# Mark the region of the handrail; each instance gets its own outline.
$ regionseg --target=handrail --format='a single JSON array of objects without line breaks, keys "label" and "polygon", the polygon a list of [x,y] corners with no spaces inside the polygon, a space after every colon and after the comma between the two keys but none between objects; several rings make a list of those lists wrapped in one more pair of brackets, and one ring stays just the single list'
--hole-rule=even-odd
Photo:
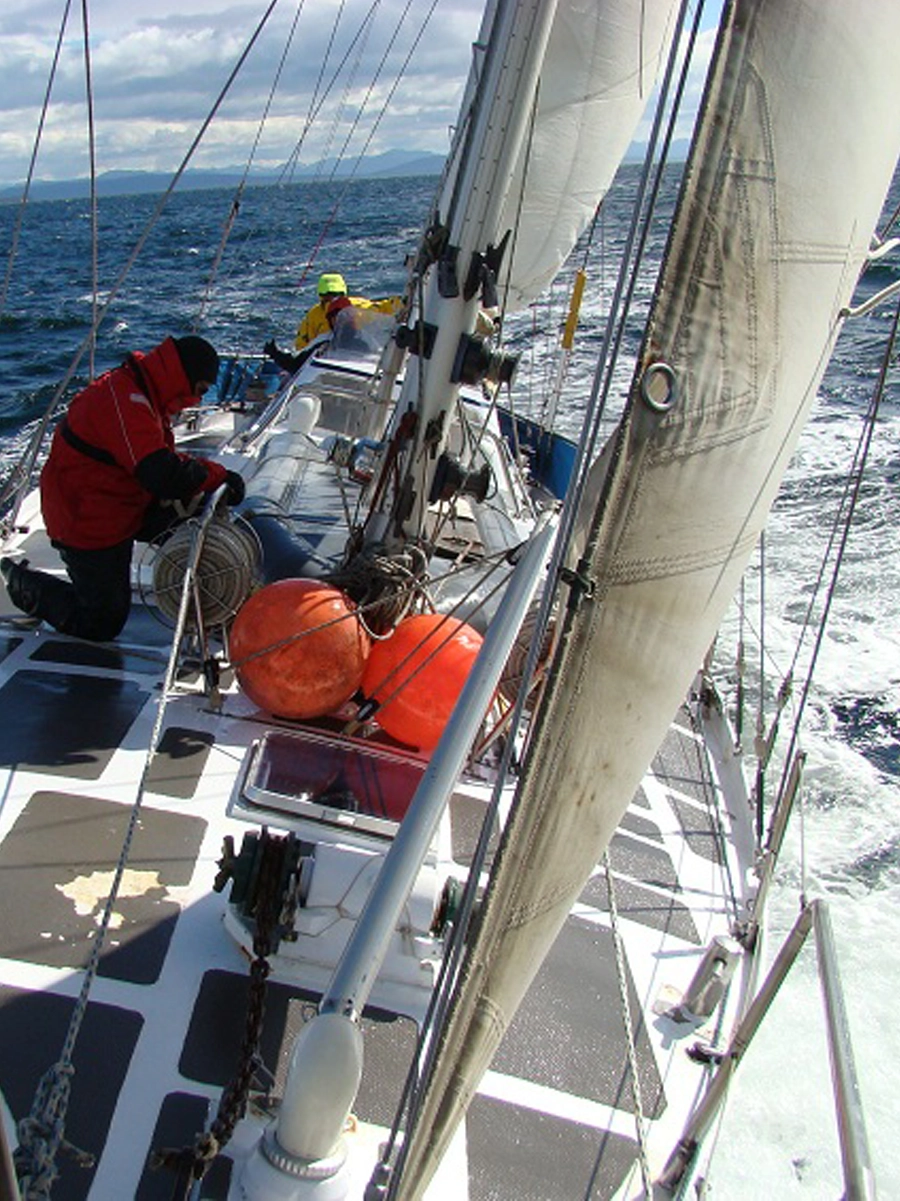
[{"label": "handrail", "polygon": [[876,1188],[869,1152],[859,1088],[828,910],[825,900],[817,899],[804,905],[763,983],[746,1012],[725,1052],[702,1100],[691,1118],[657,1182],[659,1188],[672,1192],[680,1185],[697,1152],[704,1137],[724,1102],[733,1074],[812,929],[815,937],[820,983],[822,988],[845,1185],[845,1201],[876,1201]]},{"label": "handrail", "polygon": [[876,1198],[875,1175],[871,1164],[849,1027],[839,975],[830,916],[825,901],[817,900],[810,903],[814,913],[814,925],[819,971],[827,1022],[828,1038],[847,1198],[852,1201],[858,1198]]}]

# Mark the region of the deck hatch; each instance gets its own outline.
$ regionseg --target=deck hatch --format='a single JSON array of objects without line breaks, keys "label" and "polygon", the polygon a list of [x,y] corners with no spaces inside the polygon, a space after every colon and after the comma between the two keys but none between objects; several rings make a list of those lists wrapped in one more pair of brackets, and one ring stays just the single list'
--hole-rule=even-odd
[{"label": "deck hatch", "polygon": [[310,732],[269,731],[250,748],[240,793],[242,804],[249,809],[281,812],[294,818],[305,818],[320,831],[322,826],[384,838],[394,834],[411,801],[427,765],[422,761],[358,741],[334,739]]}]

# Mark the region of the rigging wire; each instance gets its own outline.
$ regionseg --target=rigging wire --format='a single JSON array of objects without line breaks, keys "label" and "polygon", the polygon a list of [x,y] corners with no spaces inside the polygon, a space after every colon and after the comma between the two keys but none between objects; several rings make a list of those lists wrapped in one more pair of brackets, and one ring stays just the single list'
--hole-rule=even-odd
[{"label": "rigging wire", "polygon": [[[361,21],[341,59],[333,71],[326,86],[322,84],[333,49],[344,7],[342,3],[331,29],[327,48],[322,60],[303,128],[280,175],[277,186],[283,187],[292,182],[301,150],[311,129],[346,68],[355,73],[362,54],[361,40],[368,35],[381,0],[374,0]],[[433,0],[384,100],[363,146],[333,205],[322,223],[319,236],[297,278],[297,285],[301,287],[308,277],[331,229],[368,149],[399,86],[405,77],[413,55],[417,50],[439,0]],[[383,68],[412,6],[412,0],[408,0],[403,12],[396,22],[389,43],[367,88],[365,100],[360,103],[356,117],[328,177],[328,183],[334,182],[341,165],[345,161],[348,144],[364,114]],[[230,236],[237,214],[234,202],[227,222],[226,237]],[[351,86],[348,81],[335,123],[335,129]],[[235,260],[226,276],[228,278],[239,269],[239,262]],[[253,235],[249,233],[241,248],[246,248]],[[222,254],[217,261],[216,272],[220,271]]]},{"label": "rigging wire", "polygon": [[[319,238],[301,274],[301,281],[306,278],[314,263],[326,236],[332,225],[385,114],[433,15],[439,0],[433,0],[422,22],[378,113],[365,141],[325,223]],[[392,47],[400,28],[412,5],[413,0],[408,0],[389,45],[388,50]],[[380,72],[388,52],[387,50],[377,71]],[[335,178],[333,170],[331,178]]]},{"label": "rigging wire", "polygon": [[[498,815],[503,781],[512,761],[514,740],[511,736],[505,744],[497,771],[497,780],[464,890],[460,919],[452,931],[429,1008],[421,1027],[418,1048],[390,1136],[385,1145],[372,1182],[381,1184],[388,1178],[388,1198],[396,1197],[405,1166],[406,1149],[418,1119],[419,1099],[431,1072],[434,1048],[449,1005],[449,996],[461,967],[463,950],[474,901],[475,885],[487,854],[490,832]],[[648,154],[635,205],[635,217],[627,238],[622,270],[610,312],[606,342],[599,358],[602,367],[606,364],[609,344],[613,337],[629,264],[636,246],[642,251],[648,235],[648,227],[638,238],[638,222],[647,193],[650,175],[650,161],[657,142],[662,119],[662,105],[651,130]],[[598,372],[589,402],[595,419],[587,425],[588,434],[580,442],[574,472],[583,473],[585,464],[589,461],[604,406],[600,399],[601,378]],[[571,530],[584,482],[583,478],[573,488],[569,504],[564,507],[560,519],[560,532],[548,569],[548,579],[558,579],[560,550]],[[547,588],[542,599],[536,635],[530,648],[527,669],[529,678],[536,667],[539,651],[554,599],[555,588]],[[400,1116],[408,1108],[406,1136],[403,1140],[392,1172],[389,1165],[398,1144]],[[663,97],[668,96],[675,67],[674,50],[669,59],[661,92]],[[517,728],[524,710],[527,690],[523,690],[516,702],[512,728]],[[687,2],[681,4],[673,46],[678,44],[678,31],[685,26],[688,6]],[[683,94],[687,76],[688,53],[676,93],[678,99]],[[692,47],[696,40],[703,4],[697,10],[690,40]],[[673,135],[676,102],[665,143],[667,149]],[[651,195],[654,201],[660,185],[658,178]]]},{"label": "rigging wire", "polygon": [[51,420],[93,339],[96,331],[117,296],[149,238],[172,194],[276,6],[279,0],[270,0],[269,4],[196,134],[164,193],[160,197],[129,257],[117,276],[88,333],[73,357],[39,423],[25,452],[0,489],[0,510],[4,510],[4,521],[12,522],[28,486]]},{"label": "rigging wire", "polygon": [[206,315],[223,257],[239,212],[244,191],[274,99],[295,35],[300,16],[304,8],[305,0],[298,1],[291,25],[273,80],[241,178],[235,192],[206,286],[199,310],[193,325],[194,332],[199,329]]},{"label": "rigging wire", "polygon": [[[338,135],[368,40],[371,35],[374,14],[381,0],[375,0],[362,21],[338,69],[334,74],[322,102],[326,99],[337,80],[339,72],[349,60],[351,50],[356,50],[345,79],[343,89],[334,110],[325,139],[315,177],[319,180],[325,173],[325,165]],[[343,151],[339,151],[327,178],[332,179],[337,168],[343,159]],[[339,13],[335,23],[335,31],[340,18]],[[343,12],[343,2],[339,12]]]},{"label": "rigging wire", "polygon": [[[344,8],[344,0],[342,0],[331,30],[328,46],[320,62],[319,72],[310,101],[310,107],[301,133],[281,171],[277,186],[283,186],[291,181],[300,150],[320,108],[323,104],[348,58],[360,34],[356,34],[324,93],[321,101],[316,102]],[[218,277],[225,250],[238,216],[244,189],[243,181],[233,200],[224,226],[222,242],[211,273],[211,278],[200,311],[192,327],[197,330],[207,310],[214,279]],[[251,156],[251,160],[268,117],[305,0],[300,0],[292,24],[270,92],[269,101],[265,107]],[[241,267],[240,256],[234,256],[225,278],[230,280]],[[241,252],[245,252],[255,235],[249,230],[241,245]],[[370,13],[380,1],[375,0]],[[249,159],[245,176],[249,173]]]},{"label": "rigging wire", "polygon": [[[25,1201],[46,1201],[57,1177],[56,1158],[60,1150],[75,1154],[83,1165],[89,1165],[93,1158],[68,1144],[64,1137],[65,1122],[75,1068],[73,1060],[75,1048],[86,1014],[92,988],[100,966],[100,957],[115,916],[115,907],[131,854],[132,845],[139,828],[152,768],[160,747],[169,701],[173,693],[187,619],[187,612],[191,589],[189,576],[195,565],[186,572],[178,621],[161,690],[161,702],[158,706],[135,795],[130,810],[118,860],[93,940],[76,1001],[71,1013],[59,1058],[44,1074],[37,1088],[29,1114],[19,1122],[19,1148],[16,1156]],[[199,555],[207,526],[214,516],[216,505],[212,501],[204,523],[198,524],[193,547]]]},{"label": "rigging wire", "polygon": [[818,591],[824,574],[827,559],[836,541],[838,545],[809,663],[797,707],[778,791],[778,803],[784,796],[805,710],[810,697],[815,669],[823,645],[826,628],[836,594],[838,579],[844,560],[856,510],[859,501],[862,482],[884,394],[900,326],[900,303],[894,311],[877,380],[864,421],[863,430],[847,479],[814,592]]},{"label": "rigging wire", "polygon": [[98,327],[97,317],[99,298],[98,243],[99,245],[96,153],[93,93],[89,29],[88,0],[82,0],[82,19],[84,50],[84,61],[89,148],[91,237],[92,296],[91,301],[91,341],[89,351],[89,375],[93,380],[95,373],[96,336]]},{"label": "rigging wire", "polygon": [[[637,285],[639,272],[649,237],[651,220],[661,189],[664,168],[675,131],[677,117],[686,86],[703,10],[703,3],[697,6],[681,68],[672,99],[667,128],[662,132],[666,104],[671,94],[680,39],[687,22],[690,0],[682,0],[676,21],[671,48],[659,91],[660,96],[648,140],[645,159],[621,256],[621,266],[611,299],[607,320],[588,403],[588,410],[572,471],[573,482],[560,516],[559,548],[568,544],[588,479],[588,467],[593,460],[613,381],[613,370],[619,359],[625,335],[626,320]],[[556,551],[550,569],[552,578],[556,577],[559,567]],[[660,155],[654,171],[654,157],[662,136]],[[598,518],[604,506],[597,505]]]},{"label": "rigging wire", "polygon": [[16,218],[2,291],[0,295],[0,316],[4,313],[13,266],[16,258],[23,219],[33,178],[44,126],[48,112],[51,94],[58,67],[59,59],[72,0],[66,0],[58,34],[55,49],[34,141],[26,179]]},{"label": "rigging wire", "polygon": [[[635,1028],[628,991],[630,975],[625,953],[611,859],[608,846],[603,854],[602,863],[607,889],[611,933],[613,944],[620,1003],[627,1047],[627,1060],[632,1092],[638,1160],[644,1194],[648,1198],[653,1197],[653,1186],[649,1163],[647,1141],[647,1121],[644,1109],[640,1074],[637,1055]],[[594,1171],[600,1166],[598,1157]],[[588,1191],[592,1191],[593,1183]]]},{"label": "rigging wire", "polygon": [[322,90],[323,81],[332,52],[345,7],[345,0],[341,0],[334,18],[325,53],[322,55],[318,75],[310,100],[309,109],[300,136],[290,154],[282,173],[281,182],[291,182],[299,159],[299,155],[307,135],[314,124],[320,111],[364,30],[380,0],[375,0],[368,10],[326,87]]}]

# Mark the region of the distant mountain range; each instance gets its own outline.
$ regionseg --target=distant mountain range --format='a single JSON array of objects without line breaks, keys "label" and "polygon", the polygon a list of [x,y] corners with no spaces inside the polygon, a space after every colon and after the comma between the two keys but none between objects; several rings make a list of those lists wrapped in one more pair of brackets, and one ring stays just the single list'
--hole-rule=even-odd
[{"label": "distant mountain range", "polygon": [[[328,160],[307,166],[297,166],[289,176],[294,181],[326,180],[330,178],[345,179],[352,175],[358,179],[391,178],[440,174],[445,161],[444,156],[435,153],[393,150],[367,157],[358,163]],[[123,170],[113,170],[97,175],[97,192],[99,196],[107,196],[163,192],[168,188],[172,177],[171,173]],[[188,169],[178,183],[178,191],[236,186],[244,176],[243,168],[233,166],[219,169]],[[89,178],[59,181],[34,180],[28,193],[31,200],[74,199],[88,198],[90,191]],[[251,172],[247,182],[252,185],[272,184],[282,179],[281,170]],[[0,189],[0,204],[21,200],[23,184]]]},{"label": "distant mountain range", "polygon": [[[358,179],[382,179],[441,174],[446,157],[437,153],[391,150],[381,154],[364,157],[360,162],[325,160],[311,165],[295,167],[289,176],[292,181],[324,181],[332,178],[344,180],[351,176]],[[97,192],[100,197],[164,192],[170,185],[171,173],[130,170],[111,170],[97,176]],[[178,183],[178,191],[237,186],[243,177],[243,168],[232,166],[223,168],[187,170]],[[89,178],[58,181],[33,180],[29,193],[30,200],[86,199],[90,193]],[[283,179],[283,170],[250,172],[249,185],[270,185]],[[23,184],[0,189],[0,203],[12,203],[21,200]],[[684,161],[688,144],[684,143],[676,143],[670,156],[672,161]],[[625,162],[641,161],[643,148],[634,145],[626,156]]]}]

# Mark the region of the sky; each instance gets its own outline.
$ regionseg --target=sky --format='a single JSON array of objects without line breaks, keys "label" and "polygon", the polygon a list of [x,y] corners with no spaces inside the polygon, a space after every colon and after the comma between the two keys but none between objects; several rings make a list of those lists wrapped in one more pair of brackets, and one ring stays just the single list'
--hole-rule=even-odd
[{"label": "sky", "polygon": [[[274,7],[233,88],[223,102],[193,158],[193,167],[243,168],[257,136],[253,162],[258,168],[279,169],[294,153],[304,165],[334,156],[402,149],[446,153],[485,0],[444,0],[421,34],[432,0],[280,0]],[[170,172],[178,167],[270,4],[268,0],[90,0],[88,25],[97,171],[134,169]],[[27,177],[67,0],[2,0],[0,7],[0,186],[15,185]],[[90,171],[82,0],[71,0],[48,111],[41,133],[33,177],[47,180],[85,177]],[[354,127],[354,117],[371,89],[367,110],[374,113],[393,91],[390,110],[376,126],[372,117]],[[317,93],[326,119],[310,126],[308,118]],[[262,129],[260,124],[283,59],[280,79]],[[398,73],[415,45],[399,84]],[[398,18],[406,8],[406,15],[394,39]]]}]

